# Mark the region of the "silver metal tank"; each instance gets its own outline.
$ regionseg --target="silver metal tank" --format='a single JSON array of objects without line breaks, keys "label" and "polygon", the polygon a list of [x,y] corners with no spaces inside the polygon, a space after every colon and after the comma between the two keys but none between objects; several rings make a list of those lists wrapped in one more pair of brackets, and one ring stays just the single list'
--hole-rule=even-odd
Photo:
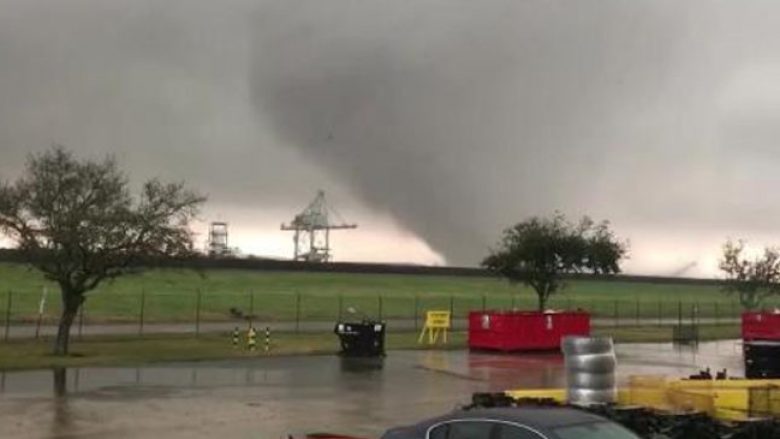
[{"label": "silver metal tank", "polygon": [[615,373],[616,363],[612,337],[594,337],[568,336],[563,338],[561,345],[565,358],[565,362],[567,385],[567,398],[569,403],[580,405],[588,405],[615,402],[617,393]]}]

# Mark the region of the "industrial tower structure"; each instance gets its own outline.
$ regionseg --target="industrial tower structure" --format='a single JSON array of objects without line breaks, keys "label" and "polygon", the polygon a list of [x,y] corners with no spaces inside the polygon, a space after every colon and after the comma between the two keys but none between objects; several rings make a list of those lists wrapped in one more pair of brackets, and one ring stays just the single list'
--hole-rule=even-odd
[{"label": "industrial tower structure", "polygon": [[296,215],[290,224],[281,224],[281,230],[294,231],[294,260],[298,261],[319,262],[328,262],[331,258],[331,254],[329,234],[331,230],[344,229],[357,229],[357,224],[347,224],[336,211],[326,203],[324,191],[320,190],[315,198],[302,213]]},{"label": "industrial tower structure", "polygon": [[211,222],[209,228],[209,235],[207,243],[207,252],[210,257],[218,257],[231,256],[233,253],[228,244],[228,224],[225,222]]}]

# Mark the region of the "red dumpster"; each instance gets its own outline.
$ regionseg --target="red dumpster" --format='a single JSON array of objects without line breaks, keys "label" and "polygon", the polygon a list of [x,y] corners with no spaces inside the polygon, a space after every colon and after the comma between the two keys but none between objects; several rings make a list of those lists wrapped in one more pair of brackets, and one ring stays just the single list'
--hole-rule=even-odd
[{"label": "red dumpster", "polygon": [[774,311],[753,311],[742,313],[742,337],[744,341],[763,340],[780,340],[780,312]]},{"label": "red dumpster", "polygon": [[533,311],[471,311],[469,315],[469,348],[474,349],[486,349],[504,351],[559,350],[562,337],[569,335],[577,335],[586,336],[590,335],[590,316],[587,312],[577,311],[558,312],[554,311],[541,312]]}]

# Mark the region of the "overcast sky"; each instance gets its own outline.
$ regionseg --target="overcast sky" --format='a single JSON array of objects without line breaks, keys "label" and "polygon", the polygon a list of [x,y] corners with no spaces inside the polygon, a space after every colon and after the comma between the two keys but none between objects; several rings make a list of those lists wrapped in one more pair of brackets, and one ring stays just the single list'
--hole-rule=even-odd
[{"label": "overcast sky", "polygon": [[248,252],[288,256],[292,251],[291,237],[278,230],[323,187],[344,217],[362,226],[335,236],[336,259],[402,261],[474,265],[483,257],[504,227],[532,215],[546,215],[556,211],[611,220],[618,235],[632,241],[628,271],[670,274],[697,262],[685,275],[714,275],[719,245],[728,237],[746,237],[755,245],[780,244],[778,189],[780,162],[780,1],[762,1],[465,1],[278,0],[274,1],[136,0],[0,0],[0,178],[14,178],[28,154],[58,142],[87,157],[114,153],[136,182],[152,176],[186,180],[211,196],[203,218],[230,221],[233,243]]}]

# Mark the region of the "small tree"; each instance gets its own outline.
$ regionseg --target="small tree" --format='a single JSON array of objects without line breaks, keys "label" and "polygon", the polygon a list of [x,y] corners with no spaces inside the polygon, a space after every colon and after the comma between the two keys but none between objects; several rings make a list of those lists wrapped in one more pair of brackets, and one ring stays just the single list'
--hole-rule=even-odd
[{"label": "small tree", "polygon": [[725,291],[732,294],[737,294],[742,307],[749,310],[759,308],[767,298],[780,293],[780,252],[775,248],[765,248],[763,254],[750,260],[743,256],[744,246],[744,241],[733,242],[729,240],[723,245],[723,256],[719,264],[720,270],[724,272],[726,276]]},{"label": "small tree", "polygon": [[538,310],[544,311],[550,297],[564,286],[562,276],[567,274],[582,273],[607,274],[620,272],[619,263],[626,253],[626,245],[616,240],[609,228],[609,222],[594,223],[589,217],[583,217],[577,225],[569,223],[563,215],[557,214],[551,218],[534,217],[505,230],[498,246],[481,264],[494,273],[505,277],[512,283],[523,283],[533,288],[538,297]]},{"label": "small tree", "polygon": [[0,231],[15,241],[22,255],[48,279],[59,284],[63,307],[53,351],[56,355],[68,354],[70,328],[79,309],[85,301],[85,293],[97,287],[101,282],[123,275],[142,259],[158,257],[184,257],[192,255],[192,235],[188,227],[205,198],[177,183],[168,185],[153,179],[145,183],[138,198],[131,196],[127,179],[111,158],[98,162],[80,161],[62,147],[56,146],[41,154],[30,156],[22,176],[15,183],[0,182]]}]

